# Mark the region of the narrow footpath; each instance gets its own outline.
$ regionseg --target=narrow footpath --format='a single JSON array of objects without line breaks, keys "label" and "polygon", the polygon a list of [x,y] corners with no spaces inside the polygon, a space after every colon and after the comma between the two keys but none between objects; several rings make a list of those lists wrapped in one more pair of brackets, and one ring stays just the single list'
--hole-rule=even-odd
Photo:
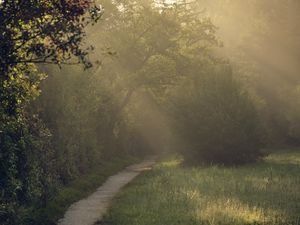
[{"label": "narrow footpath", "polygon": [[111,202],[114,197],[120,190],[123,187],[131,181],[142,172],[150,168],[155,162],[155,157],[151,157],[140,163],[129,166],[120,172],[108,178],[104,184],[97,189],[97,191],[92,194],[88,197],[77,202],[71,205],[65,214],[63,218],[58,221],[58,225],[92,225],[101,220],[103,216],[106,212],[109,207]]}]

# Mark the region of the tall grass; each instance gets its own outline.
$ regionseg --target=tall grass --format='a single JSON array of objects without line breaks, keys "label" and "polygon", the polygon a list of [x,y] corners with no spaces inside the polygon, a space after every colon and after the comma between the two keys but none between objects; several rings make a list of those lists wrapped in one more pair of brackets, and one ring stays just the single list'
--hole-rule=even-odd
[{"label": "tall grass", "polygon": [[151,171],[140,177],[119,195],[113,205],[112,209],[99,224],[108,225],[114,224],[123,225],[177,225],[208,224],[215,225],[220,224],[224,225],[253,224],[267,225],[300,224],[300,151],[272,153],[261,162],[244,166],[230,168],[217,166],[203,167],[182,167],[180,158],[164,161],[159,164]]}]

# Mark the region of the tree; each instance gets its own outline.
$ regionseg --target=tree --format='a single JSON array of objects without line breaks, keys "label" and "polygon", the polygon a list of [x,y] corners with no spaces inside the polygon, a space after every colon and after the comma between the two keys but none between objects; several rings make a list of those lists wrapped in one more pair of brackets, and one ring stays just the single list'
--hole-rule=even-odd
[{"label": "tree", "polygon": [[38,118],[30,113],[28,107],[29,102],[39,95],[39,83],[45,78],[44,74],[39,72],[36,65],[40,63],[51,63],[60,65],[66,63],[83,63],[87,68],[91,65],[86,58],[88,49],[84,50],[81,44],[85,33],[84,29],[89,23],[94,23],[99,19],[100,11],[90,0],[59,0],[55,1],[49,0],[25,0],[5,0],[0,2],[0,120],[0,144],[1,148],[0,161],[0,167],[1,181],[0,186],[1,196],[0,209],[1,224],[12,224],[16,215],[15,210],[17,205],[27,204],[30,202],[47,198],[47,186],[51,181],[49,177],[53,175],[53,171],[49,171],[49,167],[52,162],[51,158],[50,136],[49,131]]},{"label": "tree", "polygon": [[285,1],[275,0],[248,0],[242,1],[230,0],[226,1],[210,0],[199,0],[202,6],[211,17],[214,24],[219,27],[217,34],[221,36],[224,43],[224,48],[217,51],[224,56],[229,58],[233,67],[233,73],[236,78],[240,80],[253,96],[258,99],[256,106],[267,130],[268,134],[268,145],[278,145],[287,144],[295,137],[290,136],[290,130],[292,125],[286,115],[286,109],[295,102],[287,102],[286,99],[292,99],[292,90],[300,83],[299,74],[300,68],[298,63],[300,59],[299,51],[300,47],[299,42],[299,25],[300,17],[298,12],[300,8],[300,2],[296,0],[289,0]]},{"label": "tree", "polygon": [[209,48],[213,46],[217,46],[218,42],[214,34],[216,29],[208,18],[204,18],[200,11],[194,5],[198,3],[163,4],[161,5],[155,1],[149,0],[139,2],[127,0],[125,1],[103,1],[104,8],[108,9],[104,16],[105,22],[101,23],[101,32],[93,34],[91,38],[96,44],[100,39],[104,49],[107,45],[112,52],[114,57],[104,60],[101,69],[102,74],[110,74],[109,79],[111,82],[111,91],[115,99],[115,110],[111,119],[110,137],[114,136],[113,131],[117,126],[127,105],[134,94],[140,92],[145,92],[158,100],[164,96],[167,91],[168,87],[172,87],[174,83],[179,77],[184,75],[189,68],[189,63],[195,55],[197,58],[205,57]]},{"label": "tree", "polygon": [[[86,59],[87,52],[82,49],[81,43],[82,39],[85,34],[84,28],[90,23],[96,22],[99,17],[100,9],[92,5],[92,1],[86,0],[72,0],[68,1],[64,0],[54,1],[47,0],[39,1],[25,1],[21,0],[15,1],[5,0],[0,5],[0,21],[1,19],[0,31],[1,35],[0,40],[0,46],[1,52],[0,56],[1,76],[5,76],[9,70],[17,64],[40,63],[65,63],[73,55],[77,57],[79,62],[83,62],[87,66],[91,66]],[[85,15],[88,10],[89,15]]]},{"label": "tree", "polygon": [[199,163],[205,162],[210,163],[217,163],[229,165],[254,161],[262,156],[261,149],[263,145],[263,132],[258,115],[252,102],[247,93],[241,87],[238,82],[233,79],[230,67],[225,65],[206,62],[207,68],[193,75],[192,78],[185,79],[180,86],[171,109],[172,109],[180,136],[182,136],[186,143],[181,151],[188,161]]}]

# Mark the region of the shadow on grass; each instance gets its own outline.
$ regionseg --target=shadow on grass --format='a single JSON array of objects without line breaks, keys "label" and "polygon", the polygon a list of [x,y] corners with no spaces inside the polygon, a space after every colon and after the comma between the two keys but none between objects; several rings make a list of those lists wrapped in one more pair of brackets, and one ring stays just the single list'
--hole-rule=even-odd
[{"label": "shadow on grass", "polygon": [[296,164],[298,156],[285,155],[278,157],[267,157],[265,161],[236,167],[212,166],[187,166],[181,164],[182,158],[177,158],[162,163],[136,180],[118,196],[111,210],[98,225],[164,225],[168,224],[177,225],[257,225],[299,225],[300,199],[300,167]]},{"label": "shadow on grass", "polygon": [[[206,178],[202,183],[198,182],[198,188],[202,196],[205,196],[209,199],[214,199],[216,201],[227,199],[228,202],[236,201],[247,208],[254,209],[264,212],[263,220],[250,222],[239,217],[237,224],[245,224],[282,225],[287,224],[300,225],[300,176],[300,166],[298,162],[300,158],[295,157],[291,161],[284,159],[270,159],[254,164],[248,164],[244,166],[235,166],[231,167],[217,166],[208,166],[188,167],[185,165],[181,165],[181,169],[188,171],[202,171],[203,177],[208,176],[212,179]],[[226,209],[218,211],[222,218],[226,218],[230,220],[234,220],[234,216],[239,213],[233,212],[231,217]],[[272,213],[273,211],[274,215],[267,215]],[[208,174],[204,175],[206,170]],[[228,223],[222,222],[223,225]]]}]

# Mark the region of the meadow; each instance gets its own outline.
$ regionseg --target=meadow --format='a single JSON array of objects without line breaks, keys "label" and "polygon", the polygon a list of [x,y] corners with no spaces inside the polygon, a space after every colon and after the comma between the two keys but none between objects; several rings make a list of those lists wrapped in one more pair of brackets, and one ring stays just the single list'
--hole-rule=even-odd
[{"label": "meadow", "polygon": [[210,166],[193,167],[183,166],[182,159],[178,156],[162,160],[152,170],[145,173],[128,186],[115,200],[112,207],[103,220],[97,223],[103,225],[110,225],[114,224],[123,225],[199,225],[203,224],[218,225],[240,225],[244,224],[269,225],[282,225],[286,224],[293,225],[300,224],[300,150],[285,150],[273,152],[259,162],[236,167]]}]

